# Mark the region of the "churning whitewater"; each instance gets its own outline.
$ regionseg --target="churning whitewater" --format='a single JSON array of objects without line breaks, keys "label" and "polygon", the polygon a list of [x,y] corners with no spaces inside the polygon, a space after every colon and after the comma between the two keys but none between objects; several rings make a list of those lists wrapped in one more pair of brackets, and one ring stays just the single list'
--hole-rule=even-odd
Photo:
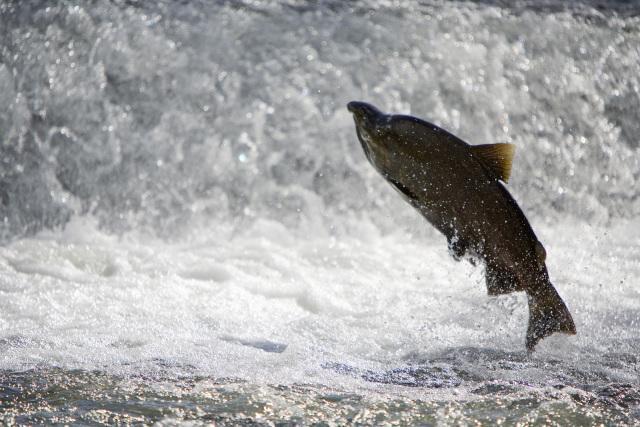
[{"label": "churning whitewater", "polygon": [[[0,2],[0,409],[7,422],[177,422],[186,420],[326,422],[330,423],[554,421],[634,423],[640,416],[640,237],[640,9],[612,1],[605,10],[590,4],[523,3],[508,7],[499,2],[411,2],[373,1],[121,2]],[[517,146],[509,187],[546,249],[549,277],[569,307],[579,335],[553,335],[539,343],[531,356],[524,350],[527,299],[524,293],[488,297],[482,268],[451,260],[444,240],[368,166],[345,106],[351,99],[365,99],[390,111],[423,117],[474,144],[509,143]]]}]

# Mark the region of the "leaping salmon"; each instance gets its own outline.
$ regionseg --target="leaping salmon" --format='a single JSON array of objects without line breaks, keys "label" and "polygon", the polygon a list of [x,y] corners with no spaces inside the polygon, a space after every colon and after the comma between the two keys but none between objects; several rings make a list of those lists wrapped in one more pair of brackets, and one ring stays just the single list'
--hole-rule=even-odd
[{"label": "leaping salmon", "polygon": [[481,260],[485,265],[486,284],[489,296],[521,291],[527,292],[529,308],[529,320],[526,338],[526,348],[531,351],[540,340],[556,332],[576,335],[576,329],[570,313],[549,279],[545,263],[546,251],[537,238],[523,212],[501,181],[506,183],[510,177],[514,146],[509,144],[470,145],[448,132],[430,123],[411,116],[384,114],[372,105],[362,102],[350,102],[347,107],[354,117],[357,136],[370,163],[401,195],[411,205],[447,238],[449,250],[456,260],[468,257]]}]

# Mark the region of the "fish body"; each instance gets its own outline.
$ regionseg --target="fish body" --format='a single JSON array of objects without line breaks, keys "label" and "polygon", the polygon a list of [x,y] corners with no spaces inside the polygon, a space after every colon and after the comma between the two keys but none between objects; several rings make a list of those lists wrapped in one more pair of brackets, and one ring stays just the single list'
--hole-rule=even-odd
[{"label": "fish body", "polygon": [[352,101],[347,107],[354,115],[357,136],[370,163],[395,189],[437,229],[446,237],[451,254],[458,260],[464,258],[477,259],[485,263],[486,283],[489,295],[499,295],[519,291],[527,292],[530,315],[525,346],[530,350],[543,338],[555,332],[575,334],[575,326],[567,308],[549,280],[545,263],[546,251],[536,236],[523,212],[503,184],[509,177],[514,149],[511,144],[470,145],[438,126],[412,116],[384,114],[370,104]]}]

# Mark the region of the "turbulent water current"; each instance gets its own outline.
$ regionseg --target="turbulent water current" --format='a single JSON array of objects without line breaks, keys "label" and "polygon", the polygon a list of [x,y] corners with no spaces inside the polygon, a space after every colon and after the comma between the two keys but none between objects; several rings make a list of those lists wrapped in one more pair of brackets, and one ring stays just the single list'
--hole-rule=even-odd
[{"label": "turbulent water current", "polygon": [[[14,1],[0,0],[0,422],[23,424],[179,423],[402,424],[635,424],[640,423],[640,7],[632,2],[370,1]],[[577,336],[553,335],[528,354],[523,346],[528,314],[525,294],[487,297],[483,268],[451,259],[443,238],[392,190],[365,160],[346,102],[367,100],[385,111],[416,115],[444,127],[472,144],[510,142],[517,147],[509,186],[545,247],[550,278],[574,315]]]}]

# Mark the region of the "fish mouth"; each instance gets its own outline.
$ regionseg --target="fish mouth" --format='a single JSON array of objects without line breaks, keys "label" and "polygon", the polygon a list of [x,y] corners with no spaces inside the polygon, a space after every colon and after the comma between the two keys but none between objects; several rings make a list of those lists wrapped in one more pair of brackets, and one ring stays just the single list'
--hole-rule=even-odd
[{"label": "fish mouth", "polygon": [[361,102],[356,101],[352,101],[348,103],[347,106],[348,111],[355,114],[358,109],[360,103],[361,105]]},{"label": "fish mouth", "polygon": [[383,150],[379,146],[379,139],[381,127],[385,125],[388,116],[372,105],[364,102],[356,101],[352,101],[347,104],[347,108],[353,115],[356,129],[356,133],[367,158],[376,168],[380,158],[386,157]]},{"label": "fish mouth", "polygon": [[357,101],[352,101],[347,104],[347,109],[353,114],[357,127],[373,129],[381,123],[381,119],[385,116],[382,112],[372,105],[365,102]]},{"label": "fish mouth", "polygon": [[355,115],[366,116],[372,115],[379,112],[375,107],[367,103],[359,101],[352,101],[347,104],[347,110]]}]

